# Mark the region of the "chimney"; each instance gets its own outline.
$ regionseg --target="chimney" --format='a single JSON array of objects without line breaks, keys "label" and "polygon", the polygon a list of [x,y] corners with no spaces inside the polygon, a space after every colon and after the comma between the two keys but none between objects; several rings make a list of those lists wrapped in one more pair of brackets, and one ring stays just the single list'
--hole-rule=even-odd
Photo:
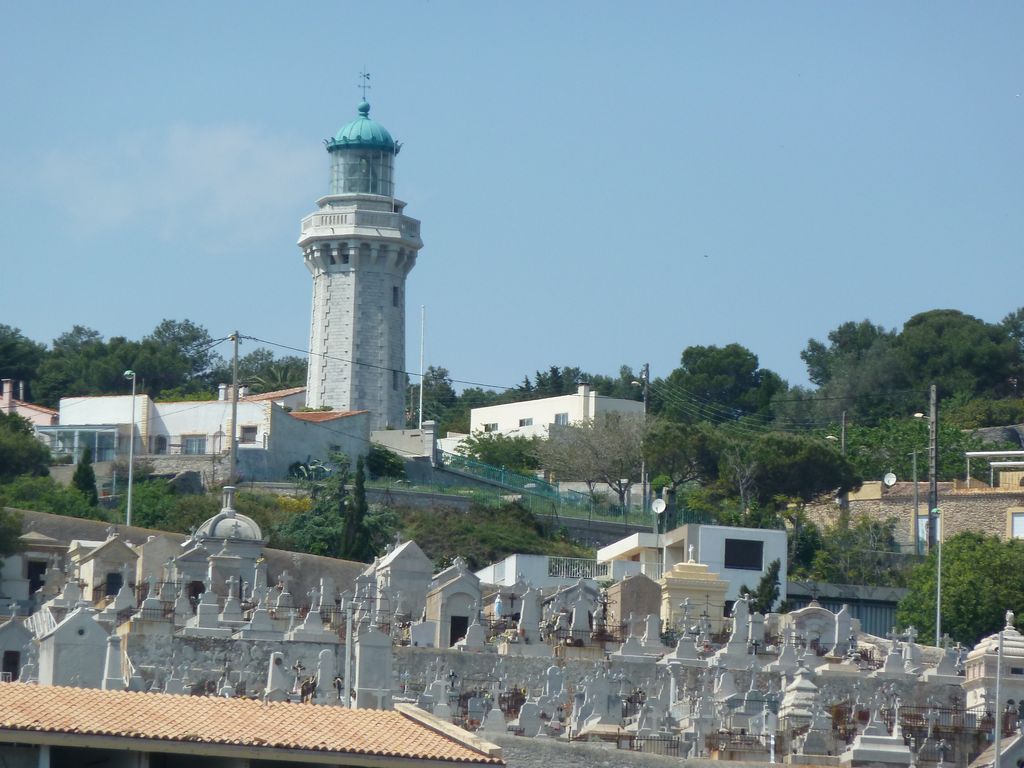
[{"label": "chimney", "polygon": [[25,398],[25,384],[24,380],[19,380],[19,395],[18,399],[24,402]]},{"label": "chimney", "polygon": [[218,401],[225,401],[227,398],[227,393],[228,385],[223,383],[218,385]]},{"label": "chimney", "polygon": [[581,382],[578,386],[578,395],[582,397],[588,396],[590,390],[589,383],[585,382]]},{"label": "chimney", "polygon": [[2,379],[0,382],[0,412],[7,414],[12,414],[14,409],[13,400],[13,383],[12,379]]}]

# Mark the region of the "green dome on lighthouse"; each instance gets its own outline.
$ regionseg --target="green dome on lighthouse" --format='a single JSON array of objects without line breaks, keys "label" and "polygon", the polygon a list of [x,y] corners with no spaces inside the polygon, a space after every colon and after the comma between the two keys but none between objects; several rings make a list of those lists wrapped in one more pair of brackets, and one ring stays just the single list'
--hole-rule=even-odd
[{"label": "green dome on lighthouse", "polygon": [[386,128],[369,117],[370,105],[364,100],[358,106],[359,117],[343,126],[331,139],[325,140],[327,151],[332,152],[347,149],[375,149],[397,154],[400,147],[394,140]]}]

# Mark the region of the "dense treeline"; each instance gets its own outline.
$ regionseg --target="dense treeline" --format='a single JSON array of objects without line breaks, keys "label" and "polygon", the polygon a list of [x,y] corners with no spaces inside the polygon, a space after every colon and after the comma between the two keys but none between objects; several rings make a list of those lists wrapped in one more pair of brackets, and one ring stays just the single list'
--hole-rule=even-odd
[{"label": "dense treeline", "polygon": [[[26,399],[55,408],[60,398],[70,396],[124,394],[130,392],[130,382],[124,378],[124,371],[130,369],[138,372],[138,389],[157,399],[205,399],[215,396],[217,384],[231,382],[231,366],[218,351],[218,346],[227,340],[213,338],[205,328],[190,321],[163,320],[150,334],[137,341],[118,336],[105,339],[95,330],[78,325],[56,338],[49,347],[25,337],[19,329],[0,323],[0,377],[26,382]],[[239,377],[257,393],[306,384],[306,360],[293,356],[277,358],[269,350],[261,348],[243,355],[239,361]]]}]

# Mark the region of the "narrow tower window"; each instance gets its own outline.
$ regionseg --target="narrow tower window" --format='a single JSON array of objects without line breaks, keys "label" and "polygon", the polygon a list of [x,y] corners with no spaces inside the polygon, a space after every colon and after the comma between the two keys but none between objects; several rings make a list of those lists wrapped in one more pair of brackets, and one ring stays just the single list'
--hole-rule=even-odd
[{"label": "narrow tower window", "polygon": [[392,291],[392,301],[394,308],[399,306],[399,286],[393,286]]}]

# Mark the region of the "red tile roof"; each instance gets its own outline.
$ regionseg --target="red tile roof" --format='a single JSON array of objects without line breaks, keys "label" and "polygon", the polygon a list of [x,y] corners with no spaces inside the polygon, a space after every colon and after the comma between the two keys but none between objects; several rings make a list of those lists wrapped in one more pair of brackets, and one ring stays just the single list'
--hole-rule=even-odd
[{"label": "red tile roof", "polygon": [[290,415],[294,418],[308,422],[324,422],[347,417],[367,412],[358,410],[356,411],[309,411],[291,412]]},{"label": "red tile roof", "polygon": [[113,737],[226,747],[267,748],[477,764],[504,765],[499,757],[490,756],[396,711],[379,711],[294,703],[270,703],[238,698],[234,699],[45,686],[19,683],[4,683],[0,685],[0,739],[17,740],[19,732],[27,741],[29,733]]}]

